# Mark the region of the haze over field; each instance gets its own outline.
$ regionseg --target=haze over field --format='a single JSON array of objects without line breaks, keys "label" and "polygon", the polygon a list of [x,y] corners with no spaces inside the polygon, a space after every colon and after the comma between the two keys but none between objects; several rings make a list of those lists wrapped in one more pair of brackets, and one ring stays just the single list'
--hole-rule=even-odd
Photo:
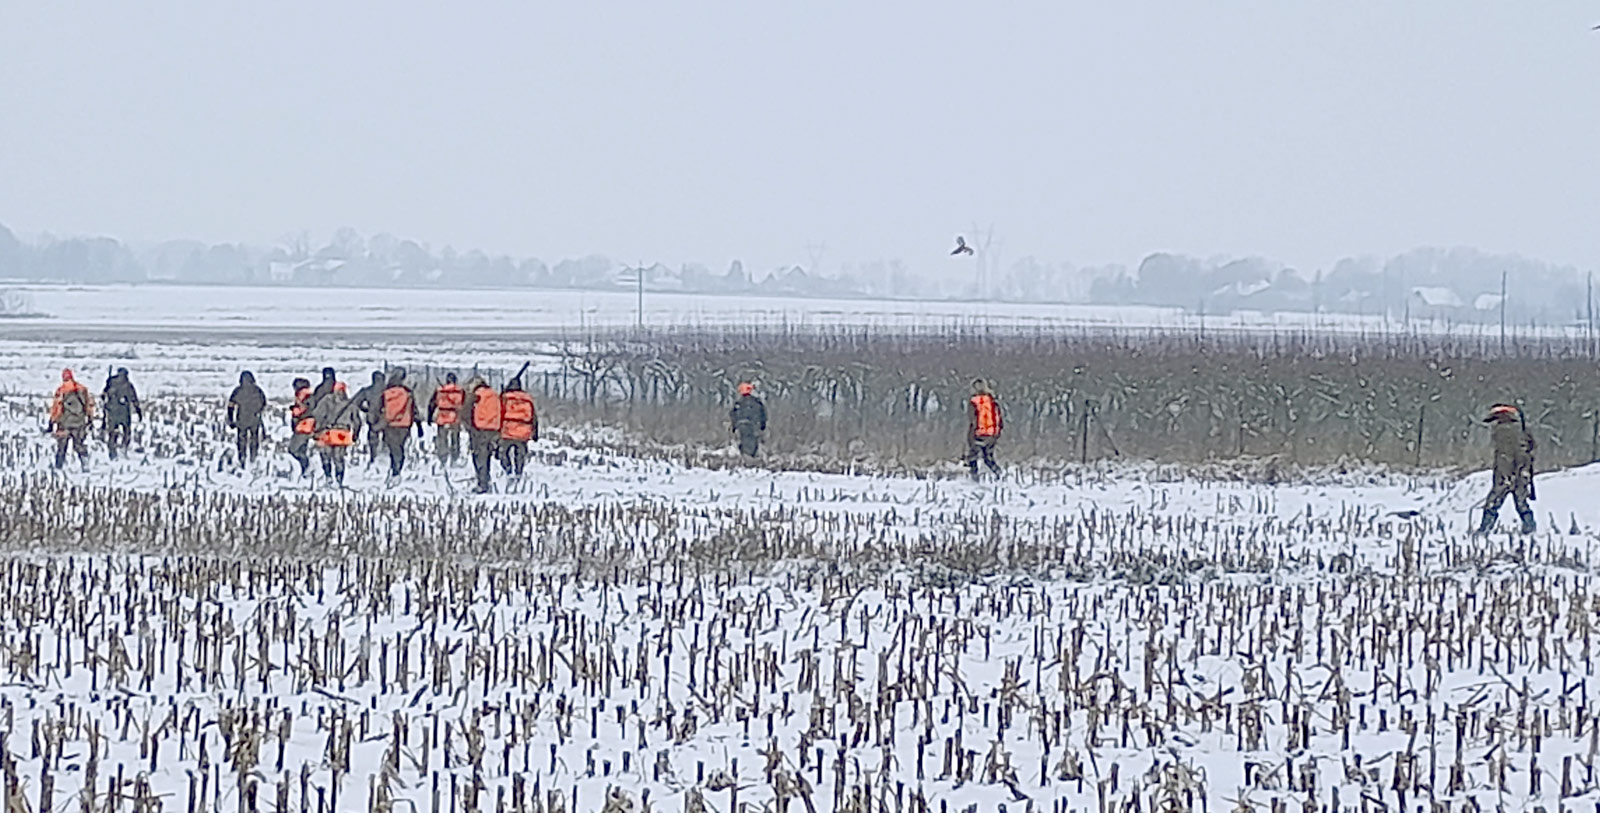
[{"label": "haze over field", "polygon": [[624,262],[703,263],[720,272],[735,257],[754,270],[802,264],[827,270],[898,258],[917,274],[971,276],[971,267],[945,258],[953,234],[993,224],[999,260],[1134,264],[1151,252],[1266,257],[1302,269],[1328,269],[1345,255],[1392,255],[1419,245],[1469,245],[1583,267],[1600,260],[1593,238],[1600,51],[1593,4],[1561,0],[1531,6],[1483,0],[1316,3],[1025,3],[983,8],[949,2],[811,3],[772,7],[730,2],[443,6],[416,3],[130,4],[99,0],[85,4],[14,4],[0,29],[0,219],[22,233],[109,234],[126,241],[175,239],[273,244],[309,228],[319,244],[341,226],[507,255],[554,259],[604,253]]}]

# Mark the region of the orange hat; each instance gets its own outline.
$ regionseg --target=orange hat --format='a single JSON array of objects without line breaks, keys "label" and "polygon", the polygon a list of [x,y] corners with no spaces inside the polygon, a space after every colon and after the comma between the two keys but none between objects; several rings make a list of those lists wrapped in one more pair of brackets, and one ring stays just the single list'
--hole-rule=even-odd
[{"label": "orange hat", "polygon": [[64,382],[69,382],[74,380],[72,369],[63,369],[61,372],[61,377]]},{"label": "orange hat", "polygon": [[738,393],[742,396],[747,396],[753,394],[753,385],[748,382],[741,382],[738,386]]},{"label": "orange hat", "polygon": [[1500,420],[1509,420],[1516,419],[1519,415],[1519,410],[1515,406],[1501,403],[1493,405],[1488,416],[1484,420],[1485,423],[1494,422]]}]

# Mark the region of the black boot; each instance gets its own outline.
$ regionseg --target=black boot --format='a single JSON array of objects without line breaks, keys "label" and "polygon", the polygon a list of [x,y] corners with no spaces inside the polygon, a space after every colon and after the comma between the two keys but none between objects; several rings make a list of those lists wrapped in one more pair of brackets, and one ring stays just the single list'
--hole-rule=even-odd
[{"label": "black boot", "polygon": [[1531,513],[1521,515],[1521,534],[1530,535],[1535,533],[1537,525],[1535,516]]},{"label": "black boot", "polygon": [[1497,520],[1497,515],[1485,512],[1478,528],[1474,535],[1481,536],[1485,536],[1492,532]]}]

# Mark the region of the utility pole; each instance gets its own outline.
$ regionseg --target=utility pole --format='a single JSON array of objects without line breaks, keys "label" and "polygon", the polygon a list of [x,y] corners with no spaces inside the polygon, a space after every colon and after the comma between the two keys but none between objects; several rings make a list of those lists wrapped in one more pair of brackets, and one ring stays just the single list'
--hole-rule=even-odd
[{"label": "utility pole", "polygon": [[1506,347],[1506,316],[1507,280],[1508,272],[1503,270],[1499,305],[1500,313],[1500,355],[1505,357]]},{"label": "utility pole", "polygon": [[1593,272],[1589,271],[1587,277],[1586,292],[1587,314],[1587,350],[1592,359],[1595,354],[1594,304],[1593,297]]},{"label": "utility pole", "polygon": [[637,328],[642,332],[644,325],[643,311],[644,299],[644,279],[645,269],[641,260],[636,268],[637,286]]}]

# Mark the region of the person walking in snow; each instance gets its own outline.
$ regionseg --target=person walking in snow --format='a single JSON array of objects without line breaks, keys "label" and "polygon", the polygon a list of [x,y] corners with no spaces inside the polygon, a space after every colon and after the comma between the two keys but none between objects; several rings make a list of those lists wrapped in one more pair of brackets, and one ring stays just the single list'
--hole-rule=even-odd
[{"label": "person walking in snow", "polygon": [[459,460],[461,427],[460,415],[466,394],[457,383],[455,372],[446,373],[445,383],[436,389],[430,399],[427,412],[428,421],[436,426],[435,451],[441,463],[454,463]]},{"label": "person walking in snow", "polygon": [[1002,431],[1003,423],[1001,410],[993,391],[984,379],[979,378],[972,381],[972,393],[968,403],[968,413],[969,423],[967,436],[968,448],[963,460],[967,466],[971,477],[976,481],[979,477],[978,464],[980,460],[996,475],[1000,475],[1000,469],[994,458],[994,451]]},{"label": "person walking in snow", "polygon": [[315,403],[311,412],[316,430],[316,441],[321,454],[322,466],[325,476],[343,487],[347,454],[354,441],[354,432],[359,420],[344,383],[335,381],[328,393]]},{"label": "person walking in snow", "polygon": [[315,429],[315,421],[311,414],[310,406],[312,391],[309,380],[303,378],[297,378],[292,381],[293,399],[289,411],[289,417],[292,433],[288,448],[289,455],[298,462],[300,467],[299,476],[303,478],[308,475],[311,462],[310,455],[310,447]]},{"label": "person walking in snow", "polygon": [[497,455],[497,447],[503,423],[503,412],[499,393],[481,377],[475,376],[468,381],[462,414],[466,416],[469,450],[477,478],[477,494],[492,493],[491,474],[491,464]]},{"label": "person walking in snow", "polygon": [[376,405],[381,402],[382,393],[385,388],[385,377],[383,372],[375,370],[372,374],[370,384],[357,392],[352,399],[355,403],[354,409],[364,417],[356,426],[358,436],[363,425],[367,428],[367,445],[368,457],[367,464],[369,468],[375,462],[382,443],[382,435],[377,425],[378,410]]},{"label": "person walking in snow", "polygon": [[125,452],[131,444],[131,422],[135,415],[143,420],[142,409],[137,392],[131,382],[127,368],[120,368],[107,380],[102,396],[106,436],[109,458],[116,460],[120,451]]},{"label": "person walking in snow", "polygon": [[93,419],[94,403],[88,388],[76,381],[71,369],[63,369],[61,373],[62,384],[55,391],[49,417],[49,429],[56,441],[54,467],[59,470],[64,466],[69,443],[74,449],[84,470],[88,468],[87,436]]},{"label": "person walking in snow", "polygon": [[762,435],[767,430],[767,412],[763,401],[754,395],[752,382],[742,382],[737,386],[738,397],[729,414],[731,432],[736,437],[739,450],[746,457],[753,458],[757,456]]},{"label": "person walking in snow", "polygon": [[523,390],[521,378],[511,378],[500,395],[502,415],[499,444],[502,455],[502,464],[506,472],[516,479],[524,475],[529,443],[537,441],[539,436],[539,425],[533,398]]},{"label": "person walking in snow", "polygon": [[382,433],[383,442],[388,452],[390,468],[387,484],[392,485],[399,480],[405,461],[405,449],[409,434],[414,428],[419,438],[424,434],[412,390],[405,384],[405,368],[397,367],[390,371],[386,386],[374,406],[377,414],[375,425]]},{"label": "person walking in snow", "polygon": [[254,462],[258,457],[262,436],[262,417],[266,404],[265,394],[257,384],[251,371],[244,371],[240,373],[239,384],[230,394],[227,409],[227,426],[236,430],[236,442],[239,464],[242,468],[247,461]]},{"label": "person walking in snow", "polygon": [[1516,406],[1501,403],[1493,405],[1484,422],[1490,425],[1493,454],[1491,491],[1484,501],[1482,518],[1476,534],[1487,535],[1498,521],[1499,512],[1507,496],[1512,497],[1521,520],[1521,533],[1532,534],[1536,529],[1536,520],[1530,505],[1534,464],[1535,440],[1526,429],[1524,416]]}]

